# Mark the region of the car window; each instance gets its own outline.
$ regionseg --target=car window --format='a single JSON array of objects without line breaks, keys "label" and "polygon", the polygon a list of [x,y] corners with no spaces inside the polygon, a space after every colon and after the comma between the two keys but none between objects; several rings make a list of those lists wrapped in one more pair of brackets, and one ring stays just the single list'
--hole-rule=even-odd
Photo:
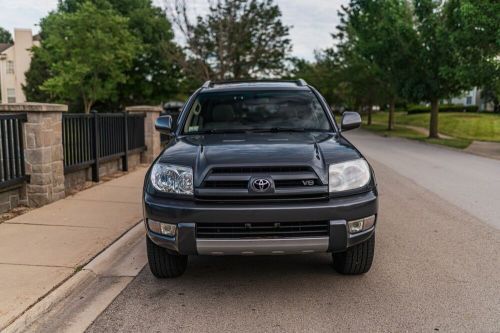
[{"label": "car window", "polygon": [[204,132],[218,132],[242,130],[298,129],[316,131],[330,131],[332,128],[323,108],[314,93],[305,91],[252,91],[250,92],[215,92],[203,93],[198,96],[190,108],[183,130],[185,134]]}]

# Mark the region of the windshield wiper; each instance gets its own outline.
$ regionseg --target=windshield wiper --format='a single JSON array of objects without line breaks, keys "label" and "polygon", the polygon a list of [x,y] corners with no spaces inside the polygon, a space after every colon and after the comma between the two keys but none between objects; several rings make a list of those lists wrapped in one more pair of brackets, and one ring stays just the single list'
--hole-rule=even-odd
[{"label": "windshield wiper", "polygon": [[234,133],[246,133],[250,130],[246,129],[205,129],[207,130],[196,131],[184,133],[189,135],[204,134],[215,134]]},{"label": "windshield wiper", "polygon": [[308,130],[308,129],[303,128],[299,128],[279,127],[271,127],[273,128],[254,129],[253,129],[250,131],[258,133],[263,132],[274,132],[272,133],[281,132],[304,132]]}]

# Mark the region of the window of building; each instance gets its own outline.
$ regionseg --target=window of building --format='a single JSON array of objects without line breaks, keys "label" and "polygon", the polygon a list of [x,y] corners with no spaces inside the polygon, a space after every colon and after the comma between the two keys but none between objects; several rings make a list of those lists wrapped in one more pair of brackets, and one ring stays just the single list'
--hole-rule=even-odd
[{"label": "window of building", "polygon": [[7,91],[7,103],[16,103],[16,100],[15,89],[11,88],[8,88]]},{"label": "window of building", "polygon": [[14,74],[14,62],[10,60],[8,61],[7,62],[7,70],[6,68],[7,74]]},{"label": "window of building", "polygon": [[466,100],[466,104],[469,105],[473,104],[472,103],[472,96],[467,96]]}]

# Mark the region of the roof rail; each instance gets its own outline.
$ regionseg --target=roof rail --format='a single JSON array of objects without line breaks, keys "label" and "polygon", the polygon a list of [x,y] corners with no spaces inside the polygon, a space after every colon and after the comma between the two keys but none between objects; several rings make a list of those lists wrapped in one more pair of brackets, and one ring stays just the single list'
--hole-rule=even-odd
[{"label": "roof rail", "polygon": [[210,88],[214,86],[214,85],[235,84],[239,83],[268,82],[285,82],[294,83],[298,86],[307,86],[307,82],[303,79],[291,80],[269,79],[240,79],[236,80],[230,80],[214,81],[210,81],[210,80],[205,82],[202,87],[205,88]]},{"label": "roof rail", "polygon": [[307,86],[307,82],[303,79],[299,78],[296,82],[298,86]]}]

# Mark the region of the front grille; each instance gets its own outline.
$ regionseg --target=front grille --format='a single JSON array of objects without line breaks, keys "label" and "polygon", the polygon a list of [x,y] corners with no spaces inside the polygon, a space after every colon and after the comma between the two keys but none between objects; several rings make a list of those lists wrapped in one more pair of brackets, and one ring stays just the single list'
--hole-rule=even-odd
[{"label": "front grille", "polygon": [[[243,200],[254,201],[302,199],[309,200],[328,197],[328,186],[322,183],[314,170],[308,166],[248,166],[232,167],[218,167],[211,169],[199,187],[195,189],[196,199],[203,200],[241,201]],[[274,182],[274,190],[267,193],[257,193],[250,188],[249,183],[251,180],[259,177],[270,179]]]},{"label": "front grille", "polygon": [[246,188],[248,185],[248,181],[205,181],[204,186],[206,188]]},{"label": "front grille", "polygon": [[312,237],[329,236],[329,221],[313,221],[311,222],[287,222],[275,223],[271,222],[267,223],[197,223],[197,238],[283,238]]}]

